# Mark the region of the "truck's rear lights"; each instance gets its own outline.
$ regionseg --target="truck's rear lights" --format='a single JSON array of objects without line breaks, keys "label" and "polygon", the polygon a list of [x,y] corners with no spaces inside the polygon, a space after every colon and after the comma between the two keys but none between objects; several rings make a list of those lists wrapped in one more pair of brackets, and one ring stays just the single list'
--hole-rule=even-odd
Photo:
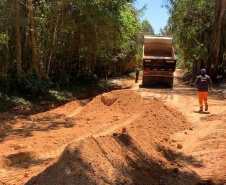
[{"label": "truck's rear lights", "polygon": [[174,61],[166,61],[166,63],[174,63]]},{"label": "truck's rear lights", "polygon": [[149,75],[150,73],[151,72],[144,71],[143,74],[145,75]]},{"label": "truck's rear lights", "polygon": [[173,72],[170,72],[169,75],[173,75]]}]

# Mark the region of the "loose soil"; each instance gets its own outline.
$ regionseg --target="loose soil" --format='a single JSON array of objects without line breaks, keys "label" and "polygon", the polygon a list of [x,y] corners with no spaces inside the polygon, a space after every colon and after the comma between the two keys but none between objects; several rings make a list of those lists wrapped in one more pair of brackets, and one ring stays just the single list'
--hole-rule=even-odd
[{"label": "loose soil", "polygon": [[[177,78],[173,89],[161,88],[142,88],[131,79],[114,80],[125,89],[113,91],[96,96],[93,100],[85,99],[81,100],[75,99],[57,107],[53,104],[52,108],[40,111],[22,115],[21,110],[25,111],[26,107],[19,107],[15,110],[0,114],[0,184],[12,185],[31,184],[67,185],[74,184],[82,185],[89,184],[106,184],[171,185],[226,184],[226,103],[221,91],[216,90],[210,94],[209,103],[209,111],[204,114],[197,113],[198,103],[196,89],[183,85]],[[179,71],[175,75],[180,76]]]}]

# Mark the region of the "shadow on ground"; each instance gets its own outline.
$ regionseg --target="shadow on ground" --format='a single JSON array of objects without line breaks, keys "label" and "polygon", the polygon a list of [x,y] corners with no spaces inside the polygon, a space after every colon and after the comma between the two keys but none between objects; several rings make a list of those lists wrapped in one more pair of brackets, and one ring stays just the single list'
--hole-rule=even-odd
[{"label": "shadow on ground", "polygon": [[[88,90],[80,94],[77,94],[69,100],[44,101],[35,105],[29,106],[17,106],[6,112],[0,112],[0,142],[3,142],[5,137],[16,135],[23,137],[28,137],[32,136],[32,131],[44,131],[57,129],[61,127],[65,127],[67,128],[75,126],[73,122],[70,118],[65,118],[65,115],[61,114],[55,114],[49,115],[47,114],[40,119],[36,120],[30,120],[29,116],[49,111],[58,107],[62,106],[71,101],[78,100],[82,100],[89,99],[90,102],[94,97],[104,92],[108,92],[112,90],[120,89],[120,86],[113,85],[104,87],[106,86],[95,88],[97,89]],[[0,100],[2,106],[13,103],[11,100],[5,97],[0,94]],[[18,128],[13,128],[17,123],[17,119],[22,119],[23,125]],[[81,101],[81,106],[87,105]],[[11,105],[15,106],[15,104]]]},{"label": "shadow on ground", "polygon": [[18,152],[18,153],[7,155],[9,156],[5,156],[5,158],[3,160],[3,167],[21,168],[25,168],[25,169],[35,165],[40,165],[42,163],[47,163],[51,161],[53,159],[51,158],[43,159],[39,159],[35,154],[34,152]]},{"label": "shadow on ground", "polygon": [[32,132],[34,131],[38,131],[42,132],[50,130],[56,130],[62,127],[68,128],[76,126],[76,124],[74,122],[73,118],[69,118],[67,117],[63,114],[50,114],[52,115],[42,116],[41,118],[29,120],[30,119],[26,120],[20,121],[22,124],[23,125],[17,128],[14,128],[13,125],[16,124],[16,121],[2,121],[0,124],[1,129],[0,134],[0,142],[3,142],[6,137],[14,136],[16,135],[22,137],[29,137],[33,136]]},{"label": "shadow on ground", "polygon": [[203,114],[210,114],[210,112],[198,111],[193,111],[194,113]]},{"label": "shadow on ground", "polygon": [[[67,185],[74,184],[92,185],[101,184],[113,184],[151,185],[209,185],[214,184],[209,180],[204,182],[195,172],[187,173],[172,165],[171,166],[167,165],[161,160],[156,159],[152,156],[148,155],[147,152],[142,150],[133,140],[129,135],[123,134],[116,137],[111,136],[101,137],[96,139],[91,137],[87,140],[72,144],[66,148],[59,160],[37,176],[29,180],[25,185],[34,185],[32,184],[41,185],[63,184]],[[159,146],[159,151],[160,149],[164,152],[169,163],[178,158],[186,161],[186,163],[200,167],[202,166],[202,163],[194,158],[192,160],[187,156],[182,153],[177,153],[163,148]]]},{"label": "shadow on ground", "polygon": [[204,167],[202,161],[198,161],[197,159],[192,156],[188,156],[181,152],[177,152],[172,150],[168,148],[163,147],[165,146],[158,145],[157,147],[157,151],[161,152],[168,161],[178,163],[176,162],[180,161],[184,164],[182,165],[191,165],[197,167]]}]

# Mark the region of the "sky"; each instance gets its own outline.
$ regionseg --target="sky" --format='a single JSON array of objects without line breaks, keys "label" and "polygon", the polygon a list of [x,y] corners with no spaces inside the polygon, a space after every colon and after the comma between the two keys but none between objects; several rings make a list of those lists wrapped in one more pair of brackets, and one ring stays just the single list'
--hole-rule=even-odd
[{"label": "sky", "polygon": [[155,32],[155,34],[159,34],[160,27],[161,28],[163,28],[167,23],[167,21],[169,17],[168,10],[164,7],[160,7],[165,4],[166,0],[136,0],[135,4],[134,4],[137,9],[141,9],[145,4],[147,4],[147,8],[144,12],[144,14],[141,18],[141,20],[145,20],[146,19],[149,21],[153,28]]}]

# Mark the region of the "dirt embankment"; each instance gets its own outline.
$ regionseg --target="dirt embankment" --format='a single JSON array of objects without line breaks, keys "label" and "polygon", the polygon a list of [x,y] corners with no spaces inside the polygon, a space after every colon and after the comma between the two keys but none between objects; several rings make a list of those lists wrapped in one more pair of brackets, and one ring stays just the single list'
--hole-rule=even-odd
[{"label": "dirt embankment", "polygon": [[184,182],[194,184],[200,180],[197,174],[190,174],[183,171],[175,156],[179,158],[193,158],[188,156],[184,156],[176,151],[181,145],[171,140],[169,135],[182,130],[187,129],[191,126],[186,120],[183,115],[175,110],[164,105],[161,101],[157,100],[144,101],[141,97],[134,92],[129,90],[116,91],[96,97],[93,101],[86,105],[80,113],[75,116],[81,120],[88,120],[89,124],[96,123],[96,121],[109,123],[108,128],[94,132],[85,139],[78,139],[67,147],[57,161],[39,175],[31,179],[27,184],[107,184],[179,184]]}]

